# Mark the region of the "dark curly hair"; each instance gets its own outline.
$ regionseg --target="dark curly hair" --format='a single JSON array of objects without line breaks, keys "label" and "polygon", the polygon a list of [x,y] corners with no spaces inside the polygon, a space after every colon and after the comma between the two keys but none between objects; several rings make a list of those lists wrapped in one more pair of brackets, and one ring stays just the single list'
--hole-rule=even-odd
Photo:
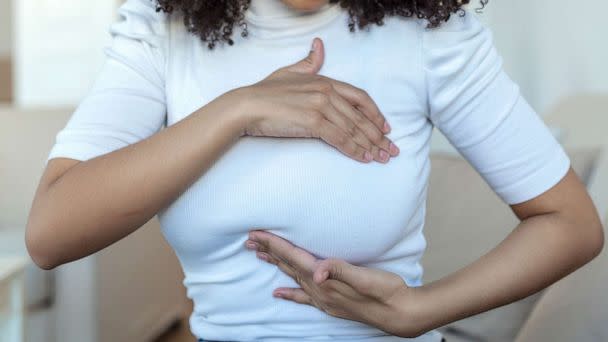
[{"label": "dark curly hair", "polygon": [[[250,0],[150,0],[157,3],[156,8],[157,12],[173,13],[176,9],[183,19],[188,31],[200,37],[203,41],[208,43],[208,48],[213,49],[217,42],[227,42],[230,46],[235,42],[231,39],[234,25],[237,24],[243,27],[242,36],[247,36],[247,25],[244,19],[244,12],[249,8]],[[357,25],[360,30],[372,23],[382,26],[384,16],[392,16],[415,17],[428,20],[428,27],[433,28],[448,20],[451,14],[458,12],[462,15],[466,14],[462,7],[470,2],[470,0],[377,0],[373,1],[353,0],[329,0],[331,4],[338,3],[342,8],[347,9],[350,17],[348,25],[350,32],[354,32]],[[487,4],[488,0],[480,0],[481,6],[475,10],[480,11]]]}]

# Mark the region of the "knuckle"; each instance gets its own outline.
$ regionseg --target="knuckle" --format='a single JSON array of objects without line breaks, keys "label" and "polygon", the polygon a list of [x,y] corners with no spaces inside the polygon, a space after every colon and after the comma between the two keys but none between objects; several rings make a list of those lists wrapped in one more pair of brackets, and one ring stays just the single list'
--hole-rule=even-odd
[{"label": "knuckle", "polygon": [[378,130],[374,129],[375,130],[371,130],[371,138],[373,142],[380,145],[385,139],[384,140],[384,135],[380,132]]},{"label": "knuckle", "polygon": [[268,252],[268,249],[266,245],[259,243],[258,246],[257,250],[261,252]]},{"label": "knuckle", "polygon": [[341,134],[336,137],[336,142],[341,146],[347,147],[347,148],[351,146],[348,144],[348,140],[349,140],[346,135]]},{"label": "knuckle", "polygon": [[361,127],[362,126],[365,124],[365,121],[362,115],[355,115],[353,120],[356,124],[357,125]]},{"label": "knuckle", "polygon": [[331,93],[329,92],[333,91],[333,86],[331,82],[329,80],[321,78],[322,79],[318,79],[315,84],[317,90],[326,94]]},{"label": "knuckle", "polygon": [[365,154],[367,151],[367,150],[361,147],[357,147],[357,149],[356,147],[357,153],[360,159],[365,159]]},{"label": "knuckle", "polygon": [[347,124],[347,129],[348,133],[352,136],[357,136],[359,132],[358,129],[357,125],[350,121]]},{"label": "knuckle", "polygon": [[289,71],[287,69],[285,66],[274,71],[268,75],[267,79],[270,79],[281,76]]},{"label": "knuckle", "polygon": [[328,299],[330,299],[335,298],[338,289],[336,285],[336,281],[332,279],[327,279],[322,285]]},{"label": "knuckle", "polygon": [[322,304],[323,308],[324,311],[328,314],[332,316],[338,316],[339,314],[338,309],[330,302]]},{"label": "knuckle", "polygon": [[324,117],[320,112],[316,110],[312,110],[308,115],[310,121],[310,125],[316,129],[319,129],[324,123]]},{"label": "knuckle", "polygon": [[369,283],[367,282],[362,282],[359,286],[360,289],[363,294],[370,294],[372,291],[372,289]]},{"label": "knuckle", "polygon": [[319,91],[315,91],[311,96],[310,100],[314,107],[317,108],[322,108],[329,104],[329,97],[326,93]]},{"label": "knuckle", "polygon": [[367,100],[371,99],[370,95],[369,94],[366,90],[360,88],[356,88],[357,94],[358,97],[362,100]]},{"label": "knuckle", "polygon": [[357,129],[354,135],[353,136],[358,145],[364,149],[369,150],[371,146],[371,144],[368,138],[361,130]]}]

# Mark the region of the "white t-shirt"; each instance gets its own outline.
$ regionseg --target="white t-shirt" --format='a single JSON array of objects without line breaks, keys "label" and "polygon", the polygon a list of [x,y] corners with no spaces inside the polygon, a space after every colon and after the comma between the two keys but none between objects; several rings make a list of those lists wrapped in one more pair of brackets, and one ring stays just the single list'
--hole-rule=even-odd
[{"label": "white t-shirt", "polygon": [[[426,21],[414,18],[386,17],[383,26],[372,25],[366,30],[349,33],[347,11],[332,3],[311,14],[301,14],[277,0],[253,0],[245,15],[250,37],[241,37],[239,26],[235,27],[234,45],[217,45],[214,50],[186,31],[182,18],[157,13],[151,0],[128,0],[119,10],[125,20],[112,25],[113,43],[106,51],[108,59],[95,84],[56,139],[48,158],[66,157],[84,161],[140,141],[159,131],[165,125],[172,125],[228,90],[257,82],[275,70],[305,58],[316,35],[325,42],[325,62],[319,73],[367,90],[393,128],[388,136],[400,149],[400,154],[385,164],[376,162],[362,163],[348,157],[320,139],[304,138],[242,137],[174,202],[158,213],[163,233],[183,265],[188,296],[195,302],[190,322],[194,336],[211,340],[341,340],[438,342],[442,336],[436,329],[414,339],[394,337],[365,324],[328,315],[316,308],[271,296],[276,287],[298,287],[297,283],[275,266],[262,261],[243,246],[249,230],[261,226],[322,258],[337,257],[355,264],[387,270],[399,274],[409,286],[421,286],[423,270],[420,261],[427,243],[423,234],[429,170],[429,141],[433,126],[438,127],[508,205],[532,199],[555,185],[569,171],[570,159],[503,69],[489,30],[481,25],[470,11],[464,16],[454,15],[439,28],[426,29]],[[467,194],[444,194],[460,201]]]}]

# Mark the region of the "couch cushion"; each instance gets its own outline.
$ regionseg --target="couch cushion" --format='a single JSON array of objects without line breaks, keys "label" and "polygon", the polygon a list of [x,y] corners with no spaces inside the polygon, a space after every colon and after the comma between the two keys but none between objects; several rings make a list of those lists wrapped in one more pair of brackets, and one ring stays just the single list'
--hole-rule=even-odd
[{"label": "couch cushion", "polygon": [[[608,341],[608,326],[606,322],[608,315],[608,302],[606,294],[606,285],[608,281],[608,248],[604,247],[603,251],[593,260],[579,269],[563,278],[546,289],[521,330],[516,341],[521,342],[551,341],[556,342],[582,341],[599,342]],[[606,229],[606,209],[608,196],[604,193],[607,189],[608,181],[605,177],[608,173],[608,155],[603,155],[600,160],[595,170],[595,176],[591,184],[590,192],[604,222],[604,229]],[[608,232],[604,231],[604,235],[608,237]]]},{"label": "couch cushion", "polygon": [[[26,253],[24,241],[25,225],[36,188],[43,171],[45,161],[54,142],[56,134],[67,121],[73,110],[69,109],[19,109],[8,106],[0,106],[0,115],[3,119],[3,125],[0,125],[0,188],[4,194],[0,198],[0,231],[4,231],[4,240],[0,241],[0,245],[6,253]],[[26,306],[31,309],[45,307],[51,299],[52,289],[52,271],[42,271],[32,263],[27,266],[25,275],[26,291]]]},{"label": "couch cushion", "polygon": [[[468,265],[500,243],[520,222],[507,205],[499,198],[465,159],[457,155],[437,153],[431,156],[432,169],[429,184],[425,233],[427,240],[427,250],[422,260],[425,271],[424,278],[425,283],[431,282]],[[459,338],[471,341],[513,341],[543,291],[540,291],[519,301],[454,322],[438,329],[445,335],[448,340]],[[588,181],[590,173],[599,154],[599,148],[582,148],[575,150],[566,150],[572,162],[572,166],[583,182]]]}]

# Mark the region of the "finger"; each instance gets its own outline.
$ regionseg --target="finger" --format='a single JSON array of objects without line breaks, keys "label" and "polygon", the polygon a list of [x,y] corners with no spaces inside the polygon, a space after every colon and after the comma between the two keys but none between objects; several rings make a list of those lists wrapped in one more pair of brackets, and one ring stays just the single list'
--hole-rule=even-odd
[{"label": "finger", "polygon": [[[364,132],[351,118],[356,118],[355,116],[339,109],[333,105],[340,101],[336,98],[340,95],[331,94],[326,96],[328,102],[318,108],[324,113],[327,120],[333,123],[347,135],[350,136],[353,141],[374,155],[374,151],[372,143]],[[352,106],[348,105],[348,106],[352,111]]]},{"label": "finger", "polygon": [[301,280],[301,279],[297,274],[296,272],[291,266],[280,260],[279,261],[278,259],[276,264],[280,270],[286,274],[293,279],[296,283],[300,284]]},{"label": "finger", "polygon": [[313,276],[313,280],[316,284],[320,284],[324,282],[325,280],[329,279],[329,271],[326,269],[325,269],[319,271],[318,269],[314,271]]},{"label": "finger", "polygon": [[303,285],[303,280],[300,274],[302,274],[306,271],[302,270],[296,271],[292,266],[288,264],[283,260],[277,259],[264,252],[256,252],[256,256],[261,259],[269,263],[276,265],[282,271],[290,277],[297,283]]},{"label": "finger", "polygon": [[281,259],[290,265],[303,270],[311,272],[317,259],[312,255],[306,251],[294,245],[290,242],[274,234],[260,230],[249,231],[249,239],[250,239],[259,244],[258,251],[265,252],[278,259]]},{"label": "finger", "polygon": [[277,265],[280,260],[279,260],[267,253],[258,251],[256,253],[256,257],[268,263],[272,264]]},{"label": "finger", "polygon": [[260,259],[272,264],[276,265],[282,271],[299,283],[301,280],[294,269],[283,261],[275,258],[266,253],[262,252],[256,252],[256,257],[260,258]]},{"label": "finger", "polygon": [[311,48],[308,55],[303,59],[291,65],[283,68],[289,71],[311,74],[316,74],[320,69],[323,63],[324,59],[324,47],[321,39],[316,36],[313,40]]},{"label": "finger", "polygon": [[323,118],[324,122],[318,128],[320,138],[336,148],[344,154],[361,162],[368,163],[372,160],[373,157],[371,153],[361,146],[354,142],[350,136],[345,133],[331,122]]},{"label": "finger", "polygon": [[[358,127],[357,133],[363,134],[368,145],[372,145],[373,149],[372,153],[377,161],[383,162],[387,162],[390,156],[391,140],[388,138],[370,120],[341,96],[331,94],[330,98],[332,105],[350,119],[351,122]],[[370,150],[370,146],[364,146],[369,150]]]},{"label": "finger", "polygon": [[[390,133],[390,126],[375,102],[366,91],[350,84],[342,81],[329,78],[337,92],[341,94],[345,98],[352,104],[360,107],[361,112],[369,118],[377,127],[380,130],[384,133]],[[388,131],[385,127],[385,122],[388,127]]]},{"label": "finger", "polygon": [[303,289],[299,288],[277,288],[273,293],[274,296],[293,301],[302,304],[310,305],[315,306],[311,298]]},{"label": "finger", "polygon": [[372,284],[368,273],[364,272],[363,268],[349,263],[343,260],[334,258],[329,258],[318,262],[318,265],[313,274],[313,279],[323,280],[328,279],[333,279],[341,281],[347,284],[357,291],[363,294],[369,294]]},{"label": "finger", "polygon": [[248,241],[245,241],[245,246],[249,249],[251,249],[256,251],[255,256],[259,259],[267,262],[267,263],[275,265],[281,267],[280,263],[281,263],[288,266],[285,261],[265,252],[261,252],[262,250],[266,250],[266,249],[256,242],[250,240],[246,240]]}]

